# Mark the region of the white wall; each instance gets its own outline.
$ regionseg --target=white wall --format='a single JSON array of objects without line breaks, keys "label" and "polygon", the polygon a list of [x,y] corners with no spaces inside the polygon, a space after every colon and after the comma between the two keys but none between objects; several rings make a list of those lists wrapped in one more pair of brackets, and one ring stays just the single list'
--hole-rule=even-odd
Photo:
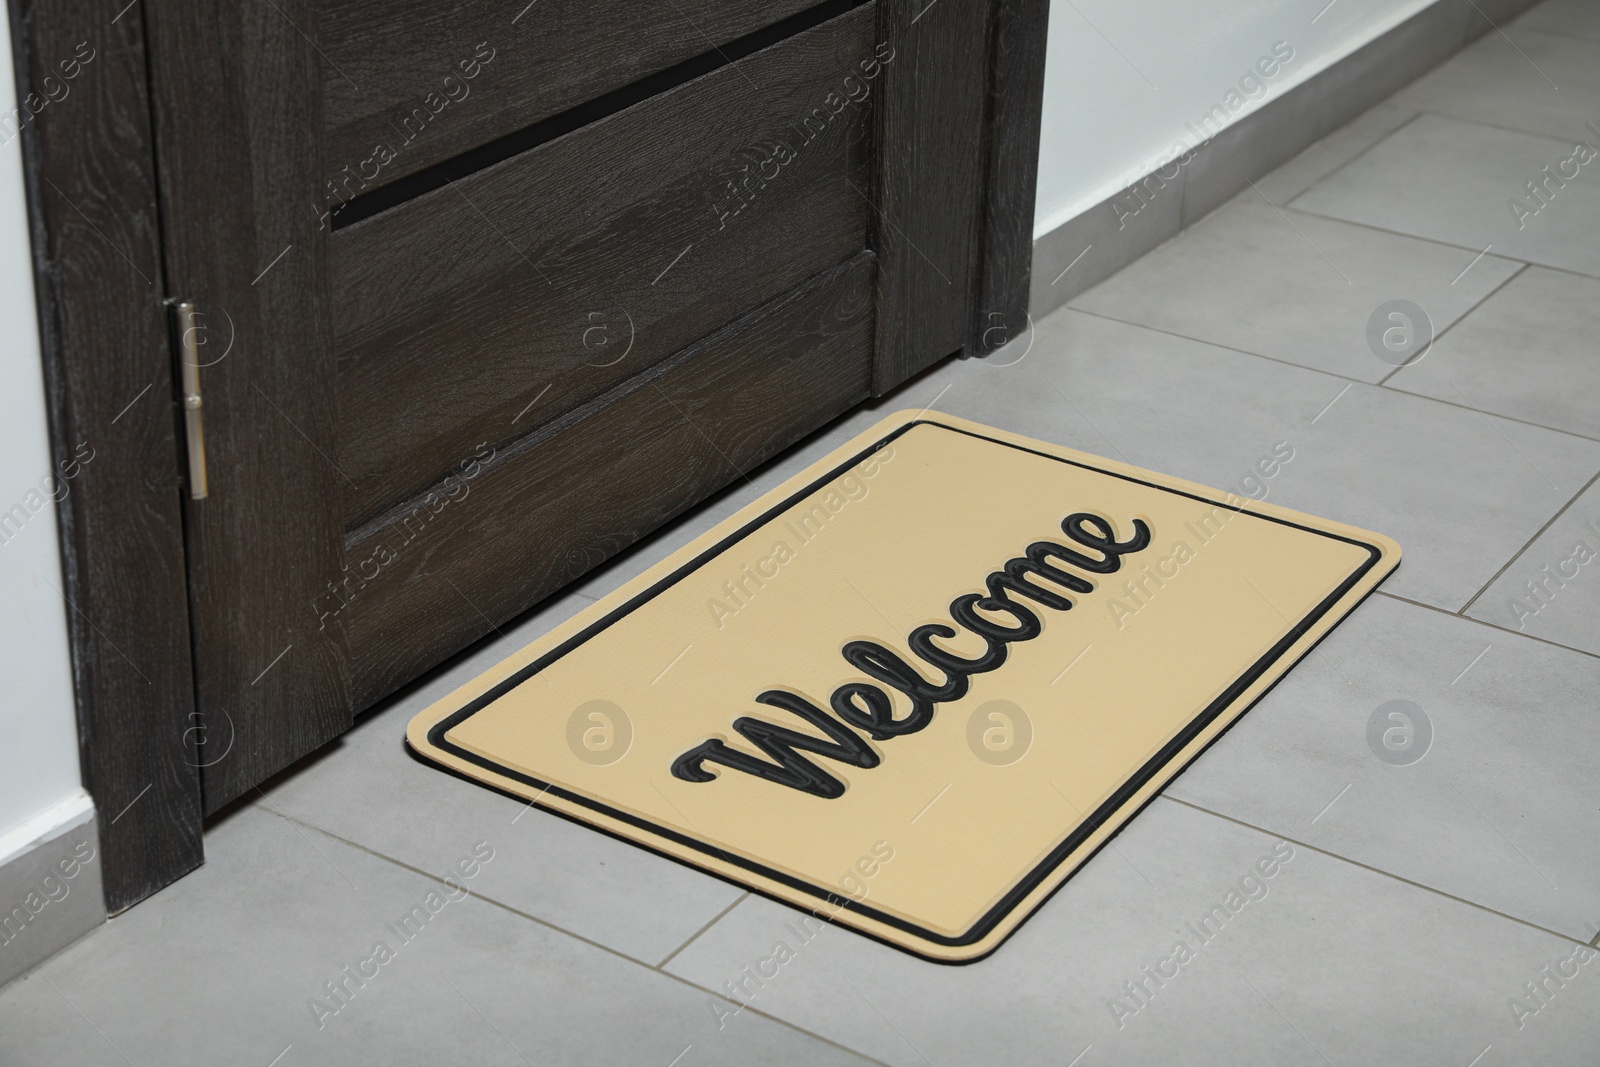
[{"label": "white wall", "polygon": [[[51,494],[57,484],[49,451],[19,137],[0,147],[0,517],[15,505],[40,505],[19,528],[0,528],[0,755],[0,864],[41,836],[82,819],[88,806],[81,789],[75,714],[55,512]],[[16,101],[8,20],[0,19],[0,107],[9,115]]]},{"label": "white wall", "polygon": [[[1201,117],[1219,105],[1234,121],[1430,5],[1428,0],[1325,0],[1052,0],[1050,8],[1035,237],[1047,233],[1196,145],[1209,134],[1196,132]],[[1269,58],[1278,44],[1294,56],[1285,64],[1273,64]],[[1256,64],[1265,58],[1275,74],[1264,78]]]}]

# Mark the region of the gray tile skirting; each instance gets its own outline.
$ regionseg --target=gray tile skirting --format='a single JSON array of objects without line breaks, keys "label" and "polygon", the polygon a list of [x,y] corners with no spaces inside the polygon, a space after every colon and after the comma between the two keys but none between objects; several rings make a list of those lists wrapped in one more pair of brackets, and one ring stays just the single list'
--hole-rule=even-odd
[{"label": "gray tile skirting", "polygon": [[1185,162],[1168,164],[1035,240],[1030,313],[1036,321],[1196,222],[1266,174],[1531,5],[1534,0],[1440,0],[1256,110],[1192,150]]},{"label": "gray tile skirting", "polygon": [[86,819],[51,831],[0,867],[0,987],[10,982],[104,922],[107,918],[102,889],[97,818],[92,812]]}]

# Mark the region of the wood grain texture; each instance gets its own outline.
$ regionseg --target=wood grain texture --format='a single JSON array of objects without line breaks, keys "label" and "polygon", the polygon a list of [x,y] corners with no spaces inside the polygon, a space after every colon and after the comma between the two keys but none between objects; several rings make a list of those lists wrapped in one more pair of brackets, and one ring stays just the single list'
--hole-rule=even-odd
[{"label": "wood grain texture", "polygon": [[370,703],[584,573],[867,395],[869,385],[874,259],[864,251],[674,355],[487,461],[456,498],[419,503],[416,521],[396,524],[350,546],[351,559],[374,559],[373,576],[347,602],[357,706]]},{"label": "wood grain texture", "polygon": [[532,6],[498,0],[325,0],[321,4],[325,135],[329,178],[339,182],[346,166],[359,176],[379,143],[395,149],[393,161],[365,168],[377,185],[402,177],[695,56],[809,7],[816,0],[678,0],[670,4],[645,4],[632,0],[543,0]]},{"label": "wood grain texture", "polygon": [[989,128],[984,227],[984,247],[975,316],[966,350],[974,355],[991,352],[1028,329],[1028,315],[1049,1],[1045,0],[998,0],[990,62]]},{"label": "wood grain texture", "polygon": [[[102,876],[108,911],[119,912],[201,864],[201,795],[190,713],[193,709],[185,566],[171,367],[162,299],[160,249],[140,10],[118,19],[82,17],[82,5],[61,0],[23,0],[10,5],[20,100],[54,97],[22,129],[40,323],[56,471],[86,453],[59,511],[84,783],[98,807]],[[65,78],[63,66],[77,59],[77,75]]]},{"label": "wood grain texture", "polygon": [[195,300],[208,324],[203,387],[211,494],[188,507],[192,601],[199,710],[212,726],[207,741],[231,726],[232,749],[204,754],[204,807],[209,813],[348,727],[351,716],[342,628],[319,618],[314,602],[342,567],[342,477],[333,464],[337,451],[326,245],[312,197],[322,168],[318,143],[320,71],[312,0],[276,0],[271,4],[214,4],[204,0],[175,0],[148,7],[169,283],[174,295]]},{"label": "wood grain texture", "polygon": [[850,101],[843,81],[871,51],[872,10],[859,8],[687,84],[334,234],[332,260],[342,434],[340,465],[351,480],[346,521],[353,529],[433,483],[484,445],[498,445],[562,414],[866,245],[870,91]]},{"label": "wood grain texture", "polygon": [[983,243],[991,21],[996,0],[928,4],[926,0],[878,0],[878,37],[895,50],[885,65],[877,111],[874,249],[879,257],[879,290],[874,394],[881,394],[943,357],[964,349],[974,321]]}]

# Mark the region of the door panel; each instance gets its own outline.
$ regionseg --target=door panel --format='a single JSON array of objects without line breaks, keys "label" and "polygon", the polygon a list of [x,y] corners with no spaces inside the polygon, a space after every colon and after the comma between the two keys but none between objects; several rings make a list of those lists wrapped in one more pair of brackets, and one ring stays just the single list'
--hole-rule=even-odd
[{"label": "door panel", "polygon": [[862,251],[634,377],[591,405],[593,409],[556,422],[465,469],[458,480],[348,547],[358,573],[373,576],[345,590],[356,704],[372,701],[574,579],[869,394],[874,268],[872,253]]},{"label": "door panel", "polygon": [[323,171],[320,139],[305,134],[320,127],[319,60],[295,26],[313,25],[312,0],[273,0],[276,7],[174,0],[143,6],[148,20],[168,293],[195,302],[203,315],[203,399],[210,496],[186,506],[197,708],[207,726],[199,758],[205,812],[212,813],[288,763],[346,730],[353,717],[342,628],[321,625],[310,604],[342,565],[345,482],[334,461],[337,429],[326,242],[319,233],[314,197]]},{"label": "door panel", "polygon": [[[717,48],[812,6],[813,0],[677,0],[664,5],[633,0],[540,0],[536,5],[502,0],[331,0],[320,5],[321,49],[329,59],[323,68],[323,129],[331,177],[342,184],[345,166],[355,178],[343,198],[412,173]],[[373,152],[380,143],[393,149],[394,159],[379,165]]]},{"label": "door panel", "polygon": [[[1044,44],[997,30],[996,12],[1045,0],[786,2],[546,0],[527,8],[478,0],[275,0],[267,5],[171,0],[145,6],[168,297],[195,301],[207,326],[202,387],[211,495],[185,505],[197,703],[207,722],[200,780],[210,813],[347,728],[355,714],[841,412],[978,338],[979,300],[1017,307],[1019,252],[1032,223],[1017,184],[995,176],[1034,166],[1026,137],[993,137],[995,56]],[[361,187],[329,188],[399,107],[448,73],[469,86]],[[997,272],[983,261],[1001,247],[1012,260]],[[364,199],[329,214],[352,191]]]},{"label": "door panel", "polygon": [[347,476],[347,524],[354,530],[436,481],[483,445],[497,445],[536,428],[867,245],[870,102],[831,113],[822,105],[858,56],[870,55],[873,11],[865,6],[586,127],[333,234],[330,244],[341,419],[340,467]]}]

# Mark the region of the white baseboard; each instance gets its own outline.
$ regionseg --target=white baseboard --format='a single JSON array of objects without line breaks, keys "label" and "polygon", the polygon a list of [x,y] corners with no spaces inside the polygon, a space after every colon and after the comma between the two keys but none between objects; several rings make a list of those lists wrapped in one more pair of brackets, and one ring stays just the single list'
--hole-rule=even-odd
[{"label": "white baseboard", "polygon": [[106,921],[101,874],[97,818],[89,796],[81,792],[34,817],[0,837],[0,987],[25,973]]}]

